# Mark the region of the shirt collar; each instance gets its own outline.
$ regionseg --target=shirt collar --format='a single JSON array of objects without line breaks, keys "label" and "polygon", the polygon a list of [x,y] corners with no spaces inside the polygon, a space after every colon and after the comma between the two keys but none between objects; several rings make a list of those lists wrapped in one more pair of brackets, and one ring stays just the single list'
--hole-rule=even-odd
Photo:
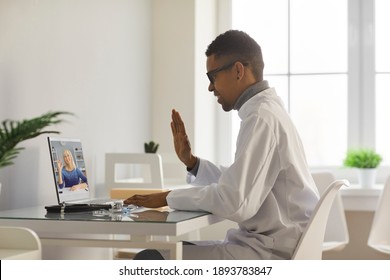
[{"label": "shirt collar", "polygon": [[260,92],[264,90],[269,88],[269,86],[268,81],[264,80],[262,81],[257,83],[253,85],[248,88],[240,95],[235,104],[233,109],[237,110],[237,111],[241,108],[243,104],[255,95]]}]

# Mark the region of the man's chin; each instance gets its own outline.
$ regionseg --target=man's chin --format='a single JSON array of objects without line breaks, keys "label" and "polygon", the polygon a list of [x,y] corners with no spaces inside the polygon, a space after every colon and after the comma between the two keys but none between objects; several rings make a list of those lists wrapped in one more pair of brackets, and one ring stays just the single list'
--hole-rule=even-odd
[{"label": "man's chin", "polygon": [[222,109],[226,112],[228,112],[232,110],[233,109],[229,106],[221,104]]},{"label": "man's chin", "polygon": [[218,98],[217,101],[217,103],[219,103],[224,111],[227,112],[231,111],[234,108],[229,105],[223,102],[224,101],[220,98]]}]

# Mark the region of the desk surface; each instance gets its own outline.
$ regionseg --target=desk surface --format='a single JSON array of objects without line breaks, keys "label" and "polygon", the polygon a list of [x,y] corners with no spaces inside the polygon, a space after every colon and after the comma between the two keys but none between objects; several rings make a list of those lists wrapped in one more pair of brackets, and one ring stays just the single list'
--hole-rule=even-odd
[{"label": "desk surface", "polygon": [[[112,213],[108,211],[104,213],[67,213],[63,214],[47,213],[44,206],[4,211],[0,211],[0,225],[5,226],[21,226],[29,228],[35,231],[40,238],[43,245],[49,245],[75,247],[95,247],[118,248],[143,248],[166,249],[170,250],[172,259],[181,259],[182,255],[182,246],[181,242],[169,242],[167,238],[159,242],[155,236],[167,237],[171,236],[175,237],[180,235],[189,233],[199,229],[223,220],[214,216],[210,213],[204,212],[174,211],[167,208],[157,210],[141,208],[129,213]],[[117,240],[111,236],[116,234],[132,236],[129,240]]]},{"label": "desk surface", "polygon": [[223,220],[205,212],[174,211],[167,208],[156,210],[142,208],[129,213],[110,213],[109,211],[96,213],[89,212],[57,214],[58,213],[47,213],[43,205],[39,207],[27,208],[3,211],[0,211],[0,225],[17,226],[23,226],[28,227],[40,233],[69,233],[112,234],[151,235],[160,235],[175,236],[187,233]]}]

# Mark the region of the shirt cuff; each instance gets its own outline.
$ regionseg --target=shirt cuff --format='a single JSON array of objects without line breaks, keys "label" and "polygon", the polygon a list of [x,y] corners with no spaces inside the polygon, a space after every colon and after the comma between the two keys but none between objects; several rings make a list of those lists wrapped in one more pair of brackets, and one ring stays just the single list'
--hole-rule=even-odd
[{"label": "shirt cuff", "polygon": [[197,175],[200,163],[200,160],[197,156],[197,160],[195,166],[191,169],[187,168],[187,171],[193,175],[195,176]]}]

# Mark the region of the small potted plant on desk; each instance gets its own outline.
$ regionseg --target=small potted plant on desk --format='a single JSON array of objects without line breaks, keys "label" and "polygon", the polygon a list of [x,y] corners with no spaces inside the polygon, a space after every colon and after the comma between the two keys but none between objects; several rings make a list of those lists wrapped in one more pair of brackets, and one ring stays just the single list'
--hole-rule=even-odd
[{"label": "small potted plant on desk", "polygon": [[[0,168],[7,166],[12,165],[14,160],[23,148],[24,147],[17,147],[18,144],[23,141],[34,138],[42,134],[49,133],[60,133],[57,131],[43,130],[48,126],[60,123],[64,120],[59,119],[59,115],[70,114],[72,113],[64,112],[49,112],[43,115],[33,118],[20,121],[8,120],[4,120],[0,125]],[[0,183],[0,192],[1,190],[1,181]]]},{"label": "small potted plant on desk", "polygon": [[351,149],[347,151],[346,157],[344,161],[344,166],[348,167],[357,168],[358,172],[358,179],[360,187],[370,187],[374,186],[376,177],[377,168],[382,161],[382,157],[372,149],[362,148],[357,149]]}]

